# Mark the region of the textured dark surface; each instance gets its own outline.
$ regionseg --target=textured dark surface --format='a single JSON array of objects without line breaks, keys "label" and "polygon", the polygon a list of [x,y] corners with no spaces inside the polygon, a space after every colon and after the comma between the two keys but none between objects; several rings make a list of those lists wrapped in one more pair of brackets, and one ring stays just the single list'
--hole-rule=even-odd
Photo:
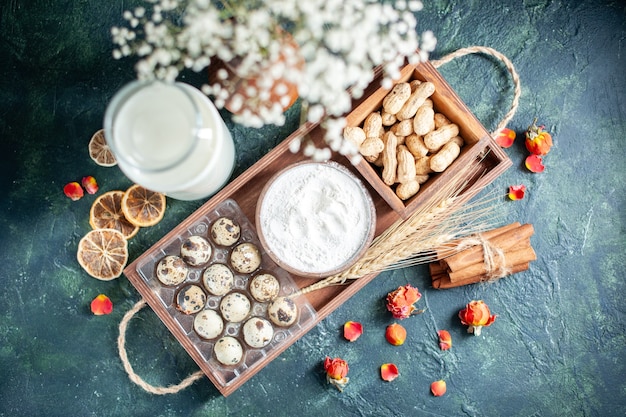
[{"label": "textured dark surface", "polygon": [[[431,289],[424,266],[384,273],[228,398],[223,398],[206,378],[175,395],[153,396],[128,380],[116,351],[117,323],[140,296],[125,278],[105,283],[88,277],[75,262],[76,243],[89,228],[88,214],[94,195],[73,203],[62,194],[63,185],[87,175],[95,176],[103,192],[131,185],[118,169],[97,167],[87,155],[87,141],[101,125],[105,106],[116,90],[133,78],[132,62],[112,60],[109,27],[121,23],[121,13],[134,2],[82,0],[11,0],[0,5],[0,132],[4,148],[0,170],[0,281],[0,416],[94,416],[355,415],[626,416],[626,260],[626,192],[626,12],[622,1],[431,1],[418,16],[421,29],[433,29],[439,41],[434,59],[465,46],[486,45],[501,51],[517,65],[523,88],[520,107],[509,126],[520,133],[538,116],[556,140],[543,174],[531,174],[522,167],[526,152],[520,139],[508,152],[515,165],[490,187],[505,195],[509,185],[522,183],[529,187],[524,201],[502,201],[507,221],[531,222],[537,231],[531,242],[539,255],[530,270],[491,284],[439,291]],[[130,324],[127,349],[136,370],[154,385],[174,384],[198,369],[152,312],[144,308]],[[493,59],[472,55],[447,64],[439,70],[490,131],[503,116],[512,98],[512,84],[503,67]],[[410,333],[404,346],[394,347],[384,342],[384,327],[392,321],[382,299],[387,292],[407,282],[419,287],[424,296],[418,305],[428,311],[402,322]],[[254,130],[233,125],[227,113],[223,114],[237,142],[237,175],[294,130],[298,117],[294,108],[285,127]],[[143,229],[129,242],[132,260],[203,203],[168,200],[168,211],[159,226]],[[499,317],[480,337],[468,336],[455,315],[471,299],[484,299]],[[342,394],[325,383],[321,362],[326,355],[343,357],[349,362],[351,382]],[[95,317],[89,311],[89,303],[98,293],[108,293],[116,307],[110,316]],[[346,320],[362,321],[366,333],[352,345],[341,338],[341,327]],[[401,376],[390,384],[379,379],[379,366],[385,362],[397,363]],[[436,344],[436,330],[444,328],[452,332],[453,350],[441,353]],[[429,394],[429,383],[442,378],[448,382],[448,393],[440,399]],[[202,77],[194,74],[183,79],[198,86]]]}]

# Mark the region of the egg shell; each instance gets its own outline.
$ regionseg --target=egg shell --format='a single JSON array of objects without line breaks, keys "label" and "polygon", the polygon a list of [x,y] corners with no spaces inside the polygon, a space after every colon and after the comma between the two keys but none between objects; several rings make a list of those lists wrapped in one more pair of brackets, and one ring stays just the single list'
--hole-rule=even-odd
[{"label": "egg shell", "polygon": [[259,249],[255,244],[249,242],[245,242],[236,246],[233,250],[230,256],[230,263],[234,270],[240,273],[250,273],[256,270],[261,264],[262,259]]},{"label": "egg shell", "polygon": [[274,333],[273,325],[266,319],[258,317],[253,317],[246,321],[243,327],[243,336],[245,341],[250,347],[257,348],[262,348],[268,345],[272,340]]},{"label": "egg shell", "polygon": [[298,314],[298,307],[293,299],[286,297],[278,297],[269,303],[267,312],[270,319],[273,323],[279,326],[286,327],[291,325],[296,321]]},{"label": "egg shell", "polygon": [[193,314],[199,312],[204,308],[206,301],[206,295],[200,287],[192,284],[181,288],[176,297],[178,310],[185,314]]},{"label": "egg shell", "polygon": [[226,264],[216,263],[207,267],[203,273],[202,280],[204,285],[208,292],[214,295],[219,296],[227,294],[234,286],[234,274]]},{"label": "egg shell", "polygon": [[260,302],[267,302],[277,297],[280,291],[280,284],[277,278],[273,275],[269,273],[262,273],[257,275],[250,281],[249,290],[254,299]]},{"label": "egg shell", "polygon": [[230,218],[226,217],[221,217],[212,224],[210,235],[212,239],[217,245],[224,246],[231,246],[237,242],[241,236],[241,228],[237,222]]},{"label": "egg shell", "polygon": [[243,349],[239,341],[235,338],[231,336],[224,336],[217,341],[214,346],[214,353],[217,360],[221,363],[225,365],[234,365],[238,364],[241,360],[243,356]]},{"label": "egg shell", "polygon": [[195,330],[198,335],[206,339],[213,339],[217,337],[222,333],[224,326],[223,320],[217,312],[210,309],[203,310],[195,316],[193,325]]},{"label": "egg shell", "polygon": [[235,323],[242,322],[249,315],[251,307],[250,300],[243,293],[237,292],[232,292],[223,297],[220,303],[220,311],[223,317],[226,321]]},{"label": "egg shell", "polygon": [[212,248],[208,240],[201,236],[194,235],[186,239],[181,246],[180,253],[183,260],[188,264],[195,267],[204,265],[209,261],[212,253]]},{"label": "egg shell", "polygon": [[184,260],[178,256],[172,255],[168,255],[159,261],[156,268],[156,275],[158,280],[164,285],[173,286],[181,284],[186,280],[188,272],[188,267]]}]

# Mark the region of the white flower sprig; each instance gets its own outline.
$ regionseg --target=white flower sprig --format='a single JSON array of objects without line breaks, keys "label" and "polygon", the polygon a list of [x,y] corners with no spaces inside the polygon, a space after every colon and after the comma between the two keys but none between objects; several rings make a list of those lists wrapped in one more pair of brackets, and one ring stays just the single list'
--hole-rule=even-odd
[{"label": "white flower sprig", "polygon": [[[217,72],[217,80],[202,87],[204,93],[212,97],[217,107],[229,106],[234,112],[233,120],[244,125],[257,127],[267,124],[284,124],[284,110],[290,101],[290,86],[294,86],[306,112],[306,121],[323,124],[327,147],[320,149],[307,142],[302,149],[305,154],[316,159],[329,159],[331,150],[347,155],[355,154],[355,148],[341,135],[346,122],[342,116],[351,109],[353,98],[359,98],[375,76],[374,70],[378,65],[383,67],[382,85],[389,88],[407,60],[412,63],[426,60],[437,44],[433,32],[427,31],[418,37],[416,15],[424,6],[418,0],[147,0],[147,5],[124,13],[125,27],[112,27],[113,42],[117,46],[112,55],[117,59],[133,55],[140,57],[136,67],[138,78],[144,80],[155,79],[174,81],[185,67],[199,73],[217,60],[228,65],[237,75],[224,69]],[[234,78],[254,81],[239,89],[229,88],[236,85]],[[301,148],[301,140],[291,144],[293,152]]]}]

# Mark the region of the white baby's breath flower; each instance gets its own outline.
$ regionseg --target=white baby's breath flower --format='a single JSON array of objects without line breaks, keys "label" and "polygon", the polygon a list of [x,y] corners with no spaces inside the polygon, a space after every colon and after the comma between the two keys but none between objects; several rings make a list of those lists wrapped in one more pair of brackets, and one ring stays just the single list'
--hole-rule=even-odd
[{"label": "white baby's breath flower", "polygon": [[[305,138],[291,143],[292,151],[300,149],[309,157],[328,158],[331,150],[353,156],[357,151],[342,137],[343,123],[342,115],[351,109],[353,98],[359,98],[374,79],[374,67],[383,67],[382,86],[389,88],[405,62],[416,63],[427,58],[437,45],[434,33],[427,31],[418,36],[416,13],[424,8],[420,0],[389,0],[382,3],[377,0],[231,0],[219,3],[227,7],[217,7],[213,0],[145,0],[147,4],[122,14],[126,27],[111,27],[115,59],[134,54],[140,58],[136,65],[137,78],[174,81],[184,67],[200,73],[216,59],[229,64],[241,79],[255,79],[255,83],[247,85],[241,93],[233,89],[235,84],[226,70],[217,71],[217,84],[202,86],[202,92],[212,97],[219,109],[229,103],[231,110],[241,110],[233,116],[233,121],[254,127],[285,122],[284,108],[291,103],[288,85],[294,85],[308,112],[306,120],[324,125],[326,145],[319,150]],[[284,40],[286,32],[293,37],[295,48]]]}]

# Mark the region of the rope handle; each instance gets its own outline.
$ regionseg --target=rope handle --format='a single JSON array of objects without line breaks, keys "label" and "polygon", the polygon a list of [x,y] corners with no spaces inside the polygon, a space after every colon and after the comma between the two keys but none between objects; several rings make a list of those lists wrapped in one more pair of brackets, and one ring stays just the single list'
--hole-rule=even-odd
[{"label": "rope handle", "polygon": [[514,96],[509,110],[491,134],[495,137],[506,127],[513,117],[519,105],[519,101],[521,94],[521,85],[520,78],[512,62],[504,55],[498,51],[492,48],[483,46],[472,46],[470,47],[461,48],[437,60],[430,61],[432,65],[437,68],[449,62],[455,58],[471,54],[483,54],[492,56],[498,59],[503,63],[510,74],[514,85]]},{"label": "rope handle", "polygon": [[126,340],[126,333],[128,325],[133,316],[139,312],[142,308],[146,306],[146,301],[142,298],[125,314],[120,323],[119,328],[119,335],[117,341],[119,355],[125,370],[133,382],[138,385],[146,391],[153,394],[161,395],[177,393],[191,385],[197,380],[203,377],[204,373],[200,370],[190,375],[177,384],[165,387],[155,386],[148,383],[137,374],[130,363],[125,346]]},{"label": "rope handle", "polygon": [[[153,394],[159,395],[172,394],[177,393],[191,385],[196,381],[204,376],[203,371],[199,370],[190,375],[177,384],[164,387],[151,385],[137,374],[130,363],[125,346],[126,342],[126,333],[130,320],[142,309],[146,306],[146,301],[141,299],[125,314],[120,323],[119,328],[119,335],[117,340],[118,346],[118,352],[124,368],[132,382],[138,385],[146,391]],[[493,48],[481,46],[472,46],[459,49],[445,56],[438,60],[431,61],[432,65],[437,68],[451,61],[452,59],[470,54],[475,54],[480,53],[492,56],[503,62],[511,76],[514,83],[514,97],[510,108],[491,136],[496,136],[510,121],[513,117],[519,105],[519,99],[521,95],[521,89],[520,78],[511,61],[504,55]]]}]

